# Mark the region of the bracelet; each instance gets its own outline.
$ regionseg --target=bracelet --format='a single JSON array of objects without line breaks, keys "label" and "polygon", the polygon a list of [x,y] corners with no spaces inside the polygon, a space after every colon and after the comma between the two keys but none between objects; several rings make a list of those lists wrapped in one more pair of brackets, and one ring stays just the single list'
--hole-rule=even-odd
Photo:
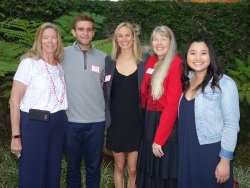
[{"label": "bracelet", "polygon": [[11,138],[20,138],[22,136],[18,135],[11,135]]}]

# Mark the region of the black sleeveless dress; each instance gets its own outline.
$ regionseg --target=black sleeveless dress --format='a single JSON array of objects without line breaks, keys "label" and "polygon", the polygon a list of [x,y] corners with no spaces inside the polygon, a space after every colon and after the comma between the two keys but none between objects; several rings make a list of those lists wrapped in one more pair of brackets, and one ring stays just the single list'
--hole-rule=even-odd
[{"label": "black sleeveless dress", "polygon": [[111,93],[111,124],[107,131],[107,136],[106,149],[116,152],[129,152],[138,151],[141,138],[142,134],[142,125],[139,110],[139,98],[138,77],[137,70],[133,73],[128,76],[121,75],[115,68],[113,79]]}]

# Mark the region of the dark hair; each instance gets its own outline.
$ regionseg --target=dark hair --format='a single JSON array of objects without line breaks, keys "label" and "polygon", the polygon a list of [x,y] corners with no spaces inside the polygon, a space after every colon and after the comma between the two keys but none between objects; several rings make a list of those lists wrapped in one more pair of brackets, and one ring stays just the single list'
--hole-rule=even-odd
[{"label": "dark hair", "polygon": [[212,79],[211,87],[214,91],[215,87],[216,87],[220,89],[220,87],[218,83],[222,76],[223,76],[223,72],[220,64],[217,58],[211,41],[208,37],[204,36],[200,36],[193,39],[188,42],[185,48],[184,53],[182,64],[182,77],[181,77],[183,89],[184,93],[188,90],[190,86],[189,77],[188,78],[189,73],[192,69],[189,66],[187,62],[187,57],[188,51],[193,42],[204,42],[207,46],[209,50],[210,62],[205,76],[203,80],[195,89],[196,90],[200,89],[200,87],[203,93],[205,88],[206,87],[211,79]]},{"label": "dark hair", "polygon": [[93,23],[93,30],[94,28],[94,20],[90,15],[86,14],[80,14],[76,16],[75,16],[73,20],[73,22],[72,29],[76,30],[76,25],[78,21],[89,21]]}]

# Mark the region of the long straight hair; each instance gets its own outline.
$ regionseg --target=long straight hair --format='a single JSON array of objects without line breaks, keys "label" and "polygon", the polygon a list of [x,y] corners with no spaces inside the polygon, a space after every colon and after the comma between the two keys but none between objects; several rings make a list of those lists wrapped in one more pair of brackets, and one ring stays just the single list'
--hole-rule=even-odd
[{"label": "long straight hair", "polygon": [[157,26],[153,31],[151,35],[150,43],[152,49],[152,42],[154,38],[156,35],[157,34],[163,35],[165,37],[169,38],[170,40],[169,48],[163,60],[158,60],[154,68],[154,70],[151,81],[152,89],[152,94],[153,100],[157,100],[163,95],[164,91],[163,83],[165,78],[167,75],[168,71],[173,59],[174,58],[176,54],[177,46],[174,34],[170,28],[166,26]]},{"label": "long straight hair", "polygon": [[138,61],[137,62],[143,61],[142,60],[142,53],[139,38],[134,29],[132,24],[128,22],[121,22],[116,28],[114,34],[112,43],[113,45],[111,55],[111,59],[114,61],[116,61],[119,54],[120,54],[121,50],[120,46],[118,44],[117,39],[117,35],[118,31],[120,28],[125,26],[131,29],[133,37],[134,37],[133,46],[133,50],[135,57]]}]

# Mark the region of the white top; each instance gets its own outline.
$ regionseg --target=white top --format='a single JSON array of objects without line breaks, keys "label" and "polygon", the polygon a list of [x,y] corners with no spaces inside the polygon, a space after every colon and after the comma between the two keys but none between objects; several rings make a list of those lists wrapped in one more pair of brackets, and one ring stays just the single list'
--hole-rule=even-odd
[{"label": "white top", "polygon": [[[19,81],[26,85],[27,89],[20,103],[20,110],[24,112],[29,112],[29,109],[33,109],[46,110],[50,111],[52,113],[62,110],[66,110],[68,107],[67,97],[65,88],[64,73],[62,68],[60,64],[57,66],[53,66],[47,63],[41,59],[36,60],[29,58],[25,58],[27,59],[22,60],[18,67],[18,68],[14,77],[14,80]],[[63,101],[61,103],[58,101]]]}]

